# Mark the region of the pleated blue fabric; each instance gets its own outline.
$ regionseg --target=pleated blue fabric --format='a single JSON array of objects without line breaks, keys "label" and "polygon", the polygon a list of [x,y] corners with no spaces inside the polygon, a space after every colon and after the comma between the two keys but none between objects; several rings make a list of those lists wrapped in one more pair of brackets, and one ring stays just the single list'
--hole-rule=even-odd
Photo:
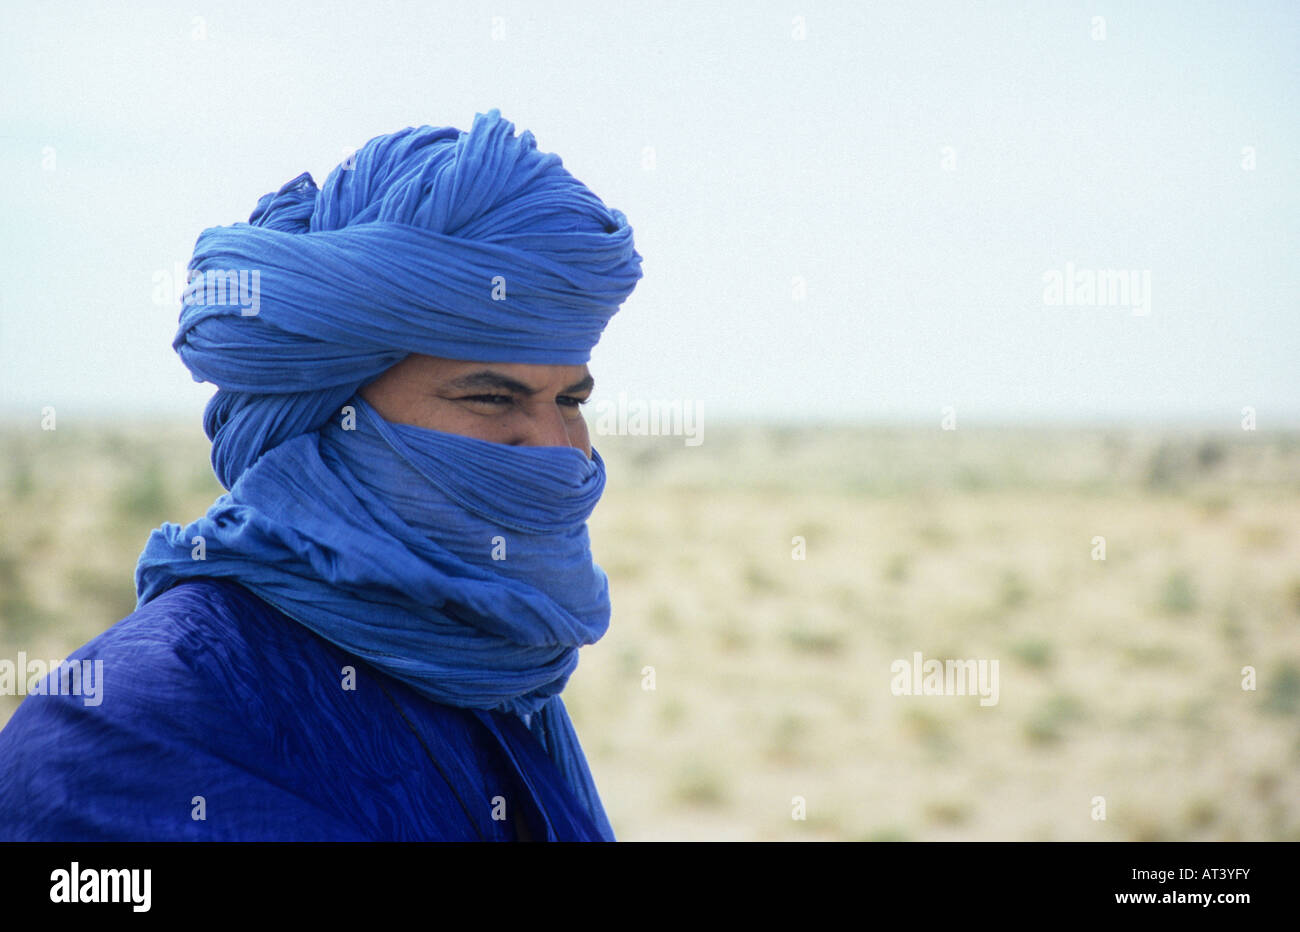
[{"label": "pleated blue fabric", "polygon": [[592,558],[586,522],[605,485],[604,461],[566,447],[513,447],[386,421],[357,394],[358,389],[411,352],[467,360],[571,365],[585,363],[604,328],[642,275],[625,215],[611,209],[495,110],[476,115],[471,131],[420,126],[372,140],[318,189],[307,173],[262,198],[247,223],[208,229],[198,239],[175,347],[195,379],[219,386],[204,416],[215,472],[227,490],[202,518],[184,527],[168,523],[152,533],[136,569],[140,607],[186,578],[229,577],[299,623],[438,703],[515,714],[525,721],[608,840],[614,838],[560,693],[577,664],[578,649],[605,634],[610,611],[607,579]]}]

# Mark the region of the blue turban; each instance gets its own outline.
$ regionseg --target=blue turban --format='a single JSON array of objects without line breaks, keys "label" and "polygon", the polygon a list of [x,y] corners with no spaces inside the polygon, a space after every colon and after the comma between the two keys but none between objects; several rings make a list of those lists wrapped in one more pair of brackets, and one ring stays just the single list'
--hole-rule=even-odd
[{"label": "blue turban", "polygon": [[[204,416],[217,476],[227,489],[262,454],[285,440],[321,426],[356,389],[411,353],[479,361],[572,365],[586,363],[605,326],[642,276],[627,217],[604,204],[564,169],[559,156],[540,152],[530,131],[514,136],[514,126],[495,109],[476,116],[471,132],[425,126],[374,138],[348,163],[335,168],[320,191],[306,172],[260,200],[248,223],[208,229],[199,237],[190,267],[191,280],[174,346],[195,378],[219,386]],[[257,314],[238,301],[209,302],[233,271],[257,283]]]},{"label": "blue turban", "polygon": [[606,324],[641,278],[640,263],[625,216],[599,199],[495,110],[476,115],[471,131],[423,126],[373,139],[317,189],[308,173],[261,198],[248,223],[207,229],[198,238],[174,347],[195,378],[218,386],[204,414],[215,472],[227,490],[200,519],[183,528],[169,522],[153,532],[136,570],[140,606],[185,577],[230,577],[297,621],[440,703],[517,713],[537,736],[606,837],[613,837],[559,694],[577,663],[577,650],[605,633],[610,612],[607,579],[591,557],[586,521],[605,485],[604,460],[567,447],[512,447],[383,420],[357,390],[412,352],[463,360],[570,365],[586,363]]}]

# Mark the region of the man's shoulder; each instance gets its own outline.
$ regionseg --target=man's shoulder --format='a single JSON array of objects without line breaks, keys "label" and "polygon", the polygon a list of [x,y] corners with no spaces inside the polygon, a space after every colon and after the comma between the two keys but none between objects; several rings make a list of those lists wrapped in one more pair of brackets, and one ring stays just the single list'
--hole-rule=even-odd
[{"label": "man's shoulder", "polygon": [[[335,744],[360,743],[378,722],[400,715],[388,693],[405,693],[407,688],[375,673],[354,657],[235,582],[204,578],[180,583],[150,601],[69,655],[66,664],[86,670],[97,691],[93,696],[74,694],[51,677],[42,703],[24,702],[14,716],[42,713],[46,719],[94,718],[96,728],[135,732],[142,737],[164,736],[169,742],[283,757],[301,743],[303,755]],[[462,716],[464,711],[429,703],[421,711],[437,719]]]},{"label": "man's shoulder", "polygon": [[201,727],[207,734],[220,718],[237,718],[243,732],[258,727],[257,709],[288,699],[289,694],[309,687],[312,677],[333,663],[326,658],[330,647],[237,583],[215,579],[185,581],[164,592],[68,655],[68,663],[99,674],[99,695],[94,703],[102,713],[118,718],[146,710],[151,722],[181,733]]},{"label": "man's shoulder", "polygon": [[[25,685],[28,693],[0,735],[0,754],[8,763],[0,777],[0,838],[107,840],[220,837],[232,827],[206,821],[204,807],[240,792],[254,802],[271,783],[249,779],[257,761],[271,759],[268,721],[275,719],[262,693],[250,688],[248,623],[265,613],[254,599],[232,584],[204,580],[184,583],[155,598],[76,650],[42,679],[38,669]],[[310,804],[285,797],[278,808],[301,815]]]},{"label": "man's shoulder", "polygon": [[380,675],[235,583],[207,579],[183,583],[163,593],[69,655],[69,660],[99,671],[95,696],[59,690],[53,677],[43,694],[27,696],[0,737],[0,840],[222,838],[304,839],[461,837],[473,827],[457,823],[456,791],[441,782],[446,776],[462,794],[490,765],[467,711],[424,701],[400,684]]},{"label": "man's shoulder", "polygon": [[249,654],[260,645],[260,653],[308,650],[310,643],[295,626],[287,623],[273,607],[237,583],[221,579],[198,578],[179,583],[143,605],[71,654],[69,659],[93,656],[136,662],[164,662],[170,658],[201,673],[203,666],[229,656]]}]

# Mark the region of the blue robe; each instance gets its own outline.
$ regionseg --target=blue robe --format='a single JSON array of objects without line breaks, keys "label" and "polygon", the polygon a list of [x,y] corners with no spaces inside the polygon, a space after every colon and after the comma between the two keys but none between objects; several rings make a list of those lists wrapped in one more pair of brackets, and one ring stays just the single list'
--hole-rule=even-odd
[{"label": "blue robe", "polygon": [[[333,645],[232,582],[200,579],[176,585],[70,655],[70,659],[103,660],[100,705],[88,704],[81,695],[28,695],[0,735],[0,841],[351,841],[600,840],[596,827],[538,741],[515,715],[458,708],[433,702]],[[355,689],[345,689],[346,666],[355,669]]]}]

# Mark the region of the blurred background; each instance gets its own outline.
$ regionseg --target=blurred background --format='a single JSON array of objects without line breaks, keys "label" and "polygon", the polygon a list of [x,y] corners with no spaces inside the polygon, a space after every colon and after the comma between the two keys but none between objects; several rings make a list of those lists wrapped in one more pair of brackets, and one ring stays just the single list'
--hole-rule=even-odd
[{"label": "blurred background", "polygon": [[[195,519],[221,491],[209,467],[200,414],[212,387],[194,383],[171,349],[187,260],[202,228],[246,220],[258,197],[308,169],[318,182],[367,139],[413,124],[468,126],[493,106],[632,222],[645,276],[592,355],[598,387],[588,414],[610,481],[591,524],[596,556],[611,578],[615,614],[607,637],[586,650],[564,696],[620,839],[1300,840],[1300,326],[1297,322],[1300,11],[1293,4],[721,3],[462,3],[458,4],[6,4],[0,45],[0,549],[0,658],[63,656],[134,609],[133,566],[153,526]],[[1001,698],[893,695],[891,662],[923,657],[998,661]],[[643,436],[626,416],[659,401],[692,415]],[[0,725],[21,697],[0,696]]]}]

